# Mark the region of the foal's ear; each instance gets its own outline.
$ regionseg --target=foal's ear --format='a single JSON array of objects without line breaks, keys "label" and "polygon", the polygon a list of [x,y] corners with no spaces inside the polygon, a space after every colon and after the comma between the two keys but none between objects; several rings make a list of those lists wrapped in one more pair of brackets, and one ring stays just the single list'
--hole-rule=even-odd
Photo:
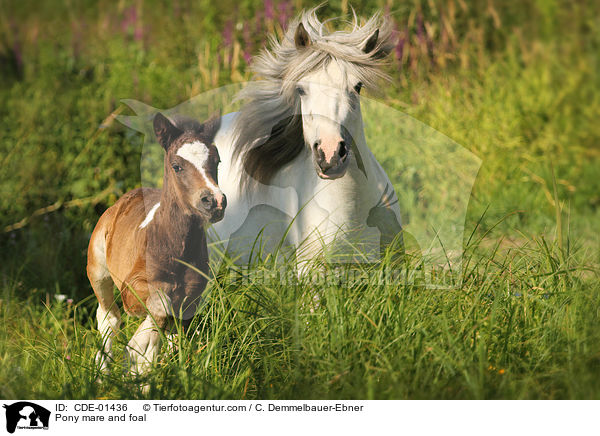
[{"label": "foal's ear", "polygon": [[376,29],[375,31],[369,38],[366,42],[363,48],[364,53],[369,53],[373,51],[375,48],[377,44],[379,36],[379,29]]},{"label": "foal's ear", "polygon": [[210,118],[203,124],[203,132],[213,141],[216,134],[220,127],[222,115],[220,109],[212,114]]},{"label": "foal's ear", "polygon": [[296,30],[294,38],[296,49],[303,49],[307,47],[311,44],[310,37],[303,24],[300,22]]},{"label": "foal's ear", "polygon": [[158,140],[165,150],[168,150],[173,141],[184,132],[172,124],[170,120],[160,113],[157,113],[154,118],[153,123],[154,131]]}]

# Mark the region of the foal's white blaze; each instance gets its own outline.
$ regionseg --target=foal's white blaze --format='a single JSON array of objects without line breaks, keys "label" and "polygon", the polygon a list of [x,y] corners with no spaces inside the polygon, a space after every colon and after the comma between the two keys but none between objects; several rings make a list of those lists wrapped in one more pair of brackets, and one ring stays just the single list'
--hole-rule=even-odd
[{"label": "foal's white blaze", "polygon": [[208,147],[203,143],[199,141],[193,141],[195,142],[185,144],[180,147],[176,154],[191,163],[197,169],[204,179],[207,187],[213,191],[215,195],[221,194],[220,189],[214,184],[212,182],[206,174],[204,166],[209,156]]},{"label": "foal's white blaze", "polygon": [[139,227],[140,229],[144,228],[152,221],[157,210],[160,205],[160,202],[159,202],[151,208],[147,215]]}]

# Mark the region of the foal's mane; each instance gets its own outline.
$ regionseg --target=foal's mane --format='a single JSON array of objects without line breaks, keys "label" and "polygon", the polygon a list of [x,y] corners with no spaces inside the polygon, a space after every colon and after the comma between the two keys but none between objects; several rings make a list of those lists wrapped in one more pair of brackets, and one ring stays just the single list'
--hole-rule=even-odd
[{"label": "foal's mane", "polygon": [[203,139],[205,142],[213,139],[220,126],[221,119],[220,114],[216,114],[203,123],[193,118],[181,115],[176,115],[169,117],[170,119],[176,127],[185,133],[186,132]]},{"label": "foal's mane", "polygon": [[[233,158],[241,161],[245,170],[241,172],[240,190],[255,182],[267,184],[277,171],[297,157],[305,147],[303,135],[299,98],[295,92],[295,85],[305,74],[327,66],[333,59],[349,73],[356,75],[365,87],[373,87],[378,79],[388,77],[380,70],[383,60],[394,46],[391,23],[379,14],[374,15],[361,26],[355,14],[349,30],[328,31],[325,26],[330,20],[322,22],[316,16],[317,7],[303,13],[290,24],[281,41],[274,36],[270,37],[268,49],[264,49],[254,60],[252,67],[256,81],[248,85],[237,97],[246,102],[239,113],[234,126]],[[297,49],[294,40],[295,31],[301,22],[310,37],[310,45],[301,51]],[[368,54],[363,51],[364,43],[378,30],[379,34],[375,47]]]}]

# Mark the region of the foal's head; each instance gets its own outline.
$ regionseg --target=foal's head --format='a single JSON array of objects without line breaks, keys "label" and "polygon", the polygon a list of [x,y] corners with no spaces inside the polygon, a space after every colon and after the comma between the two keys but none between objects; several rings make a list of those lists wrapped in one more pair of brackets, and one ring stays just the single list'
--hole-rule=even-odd
[{"label": "foal's head", "polygon": [[166,151],[164,162],[164,182],[163,189],[168,190],[167,194],[175,196],[174,200],[187,215],[200,215],[205,221],[214,223],[219,221],[223,218],[227,201],[225,196],[218,186],[217,168],[220,161],[218,152],[213,142],[214,137],[220,125],[220,117],[216,117],[202,124],[190,121],[175,124],[159,113],[155,116],[153,124],[155,133],[159,142]]}]

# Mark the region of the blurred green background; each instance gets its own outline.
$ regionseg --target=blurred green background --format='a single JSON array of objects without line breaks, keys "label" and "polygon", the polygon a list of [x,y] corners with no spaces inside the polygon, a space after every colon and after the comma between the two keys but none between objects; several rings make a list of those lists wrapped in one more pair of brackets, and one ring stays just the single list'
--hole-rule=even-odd
[{"label": "blurred green background", "polygon": [[[280,35],[292,16],[317,2],[277,0],[253,1],[213,0],[62,1],[0,0],[0,276],[4,308],[11,297],[32,303],[51,302],[57,293],[79,301],[92,293],[85,274],[87,240],[100,214],[126,191],[140,185],[140,156],[144,137],[114,121],[115,114],[133,114],[119,100],[136,99],[158,108],[170,108],[206,90],[251,79],[248,63],[266,43],[268,34]],[[598,290],[600,255],[600,5],[597,1],[537,0],[446,0],[364,0],[327,2],[318,13],[322,19],[339,16],[350,18],[351,6],[364,18],[381,9],[393,20],[399,41],[386,68],[393,81],[383,85],[379,100],[442,132],[484,161],[473,190],[467,218],[467,235],[477,226],[483,249],[522,247],[532,239],[551,240],[582,272],[587,287]],[[394,160],[382,157],[384,168],[394,177]],[[19,315],[5,309],[5,320]],[[596,369],[599,356],[592,349]]]},{"label": "blurred green background", "polygon": [[[264,46],[269,33],[279,34],[294,14],[317,3],[297,1],[219,1],[198,0],[154,1],[2,1],[0,27],[0,123],[0,208],[1,274],[5,281],[18,276],[27,292],[61,292],[73,297],[87,296],[88,286],[84,272],[86,241],[100,213],[124,192],[140,184],[139,160],[143,138],[112,120],[111,113],[131,113],[119,101],[125,98],[137,99],[155,107],[168,108],[215,87],[249,79],[248,62]],[[400,38],[388,69],[393,82],[383,85],[382,101],[430,125],[476,154],[483,162],[469,209],[471,220],[479,218],[487,206],[490,222],[505,214],[518,211],[503,227],[506,236],[518,237],[512,230],[533,234],[553,231],[556,215],[552,173],[553,167],[560,206],[583,239],[592,239],[598,249],[598,210],[600,203],[600,60],[599,8],[597,2],[538,1],[404,1],[370,0],[351,3],[362,18],[380,9],[391,16]],[[349,16],[350,4],[333,0],[322,7],[320,17]]]}]

